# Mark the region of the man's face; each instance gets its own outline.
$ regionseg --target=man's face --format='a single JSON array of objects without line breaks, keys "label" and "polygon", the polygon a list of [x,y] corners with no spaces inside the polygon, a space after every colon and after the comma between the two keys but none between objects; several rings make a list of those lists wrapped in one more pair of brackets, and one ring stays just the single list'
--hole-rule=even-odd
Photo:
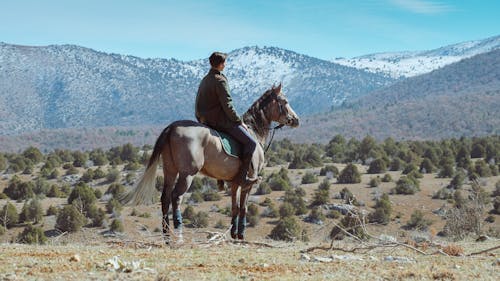
[{"label": "man's face", "polygon": [[225,67],[225,61],[220,64],[219,65],[217,68],[219,71],[223,71]]}]

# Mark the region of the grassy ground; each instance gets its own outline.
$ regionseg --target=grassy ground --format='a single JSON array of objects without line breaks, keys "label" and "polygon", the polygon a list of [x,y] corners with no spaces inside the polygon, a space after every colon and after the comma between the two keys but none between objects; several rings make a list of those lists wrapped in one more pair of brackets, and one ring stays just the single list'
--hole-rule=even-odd
[{"label": "grassy ground", "polygon": [[[2,280],[171,280],[334,280],[411,280],[498,280],[500,276],[499,251],[487,253],[471,257],[454,257],[437,254],[425,256],[406,248],[376,249],[364,254],[347,254],[343,252],[318,250],[308,254],[311,260],[306,261],[301,251],[312,246],[303,243],[285,244],[273,243],[274,249],[254,244],[236,244],[229,242],[220,244],[186,243],[180,247],[172,248],[155,244],[144,244],[114,240],[107,243],[95,243],[35,246],[14,244],[2,244],[0,276]],[[498,245],[497,240],[478,244],[459,244],[465,249],[466,253]],[[347,260],[336,259],[332,261],[320,262],[316,258],[327,258],[333,255],[341,256]],[[338,246],[348,248],[354,246],[342,241]],[[110,262],[116,255],[117,269]],[[400,261],[390,261],[389,255]]]}]

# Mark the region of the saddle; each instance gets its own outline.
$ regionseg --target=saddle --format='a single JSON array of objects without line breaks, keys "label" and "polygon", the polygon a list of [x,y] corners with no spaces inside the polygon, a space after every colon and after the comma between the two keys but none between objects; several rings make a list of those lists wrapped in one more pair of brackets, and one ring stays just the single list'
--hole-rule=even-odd
[{"label": "saddle", "polygon": [[234,157],[239,158],[242,156],[243,148],[242,150],[242,145],[232,137],[229,135],[225,133],[220,131],[215,130],[220,140],[223,147],[225,153],[229,155]]}]

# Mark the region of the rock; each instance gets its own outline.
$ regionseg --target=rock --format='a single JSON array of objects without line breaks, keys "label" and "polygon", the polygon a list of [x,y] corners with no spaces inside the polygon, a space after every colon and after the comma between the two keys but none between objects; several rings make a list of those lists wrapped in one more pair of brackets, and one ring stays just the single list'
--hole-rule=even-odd
[{"label": "rock", "polygon": [[322,262],[326,263],[334,261],[333,260],[333,258],[325,257],[314,257],[314,261],[318,262]]},{"label": "rock", "polygon": [[492,265],[495,266],[500,266],[500,258],[497,258],[495,262],[494,261]]},{"label": "rock", "polygon": [[71,262],[80,262],[81,260],[80,256],[78,254],[74,254],[76,255],[71,256],[69,260]]},{"label": "rock", "polygon": [[400,257],[386,256],[384,259],[384,261],[394,262],[401,263],[406,263],[415,262],[415,260],[411,258],[405,257]]},{"label": "rock", "polygon": [[358,256],[342,255],[332,255],[333,260],[334,259],[347,261],[345,260],[355,260],[362,261],[363,259],[363,258]]},{"label": "rock", "polygon": [[388,242],[397,242],[397,239],[394,237],[389,235],[381,234],[379,237],[380,240],[387,243]]},{"label": "rock", "polygon": [[300,260],[303,261],[309,262],[311,259],[309,255],[302,253],[304,254],[301,254]]}]

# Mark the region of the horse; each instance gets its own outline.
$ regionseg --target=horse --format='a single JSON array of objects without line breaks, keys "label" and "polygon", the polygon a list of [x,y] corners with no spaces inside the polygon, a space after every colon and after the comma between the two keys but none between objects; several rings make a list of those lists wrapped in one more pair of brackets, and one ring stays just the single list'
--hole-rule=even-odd
[{"label": "horse", "polygon": [[[161,158],[163,166],[164,183],[161,197],[162,215],[162,226],[165,242],[170,244],[170,224],[168,216],[170,204],[172,205],[174,229],[174,236],[182,242],[182,217],[180,209],[182,198],[190,186],[195,175],[200,172],[205,175],[227,183],[230,188],[232,204],[231,235],[233,239],[244,239],[248,196],[253,185],[240,187],[234,178],[240,168],[241,160],[224,152],[218,133],[213,129],[200,123],[189,120],[180,120],[172,123],[165,128],[157,139],[151,156],[144,172],[137,185],[121,199],[122,203],[136,205],[153,203],[155,198],[155,187],[157,168]],[[252,105],[243,116],[243,120],[249,132],[254,136],[258,143],[252,157],[252,166],[248,175],[256,178],[265,165],[264,147],[270,132],[272,122],[276,122],[281,126],[299,127],[299,118],[288,102],[281,85],[269,89],[256,101]]]}]

